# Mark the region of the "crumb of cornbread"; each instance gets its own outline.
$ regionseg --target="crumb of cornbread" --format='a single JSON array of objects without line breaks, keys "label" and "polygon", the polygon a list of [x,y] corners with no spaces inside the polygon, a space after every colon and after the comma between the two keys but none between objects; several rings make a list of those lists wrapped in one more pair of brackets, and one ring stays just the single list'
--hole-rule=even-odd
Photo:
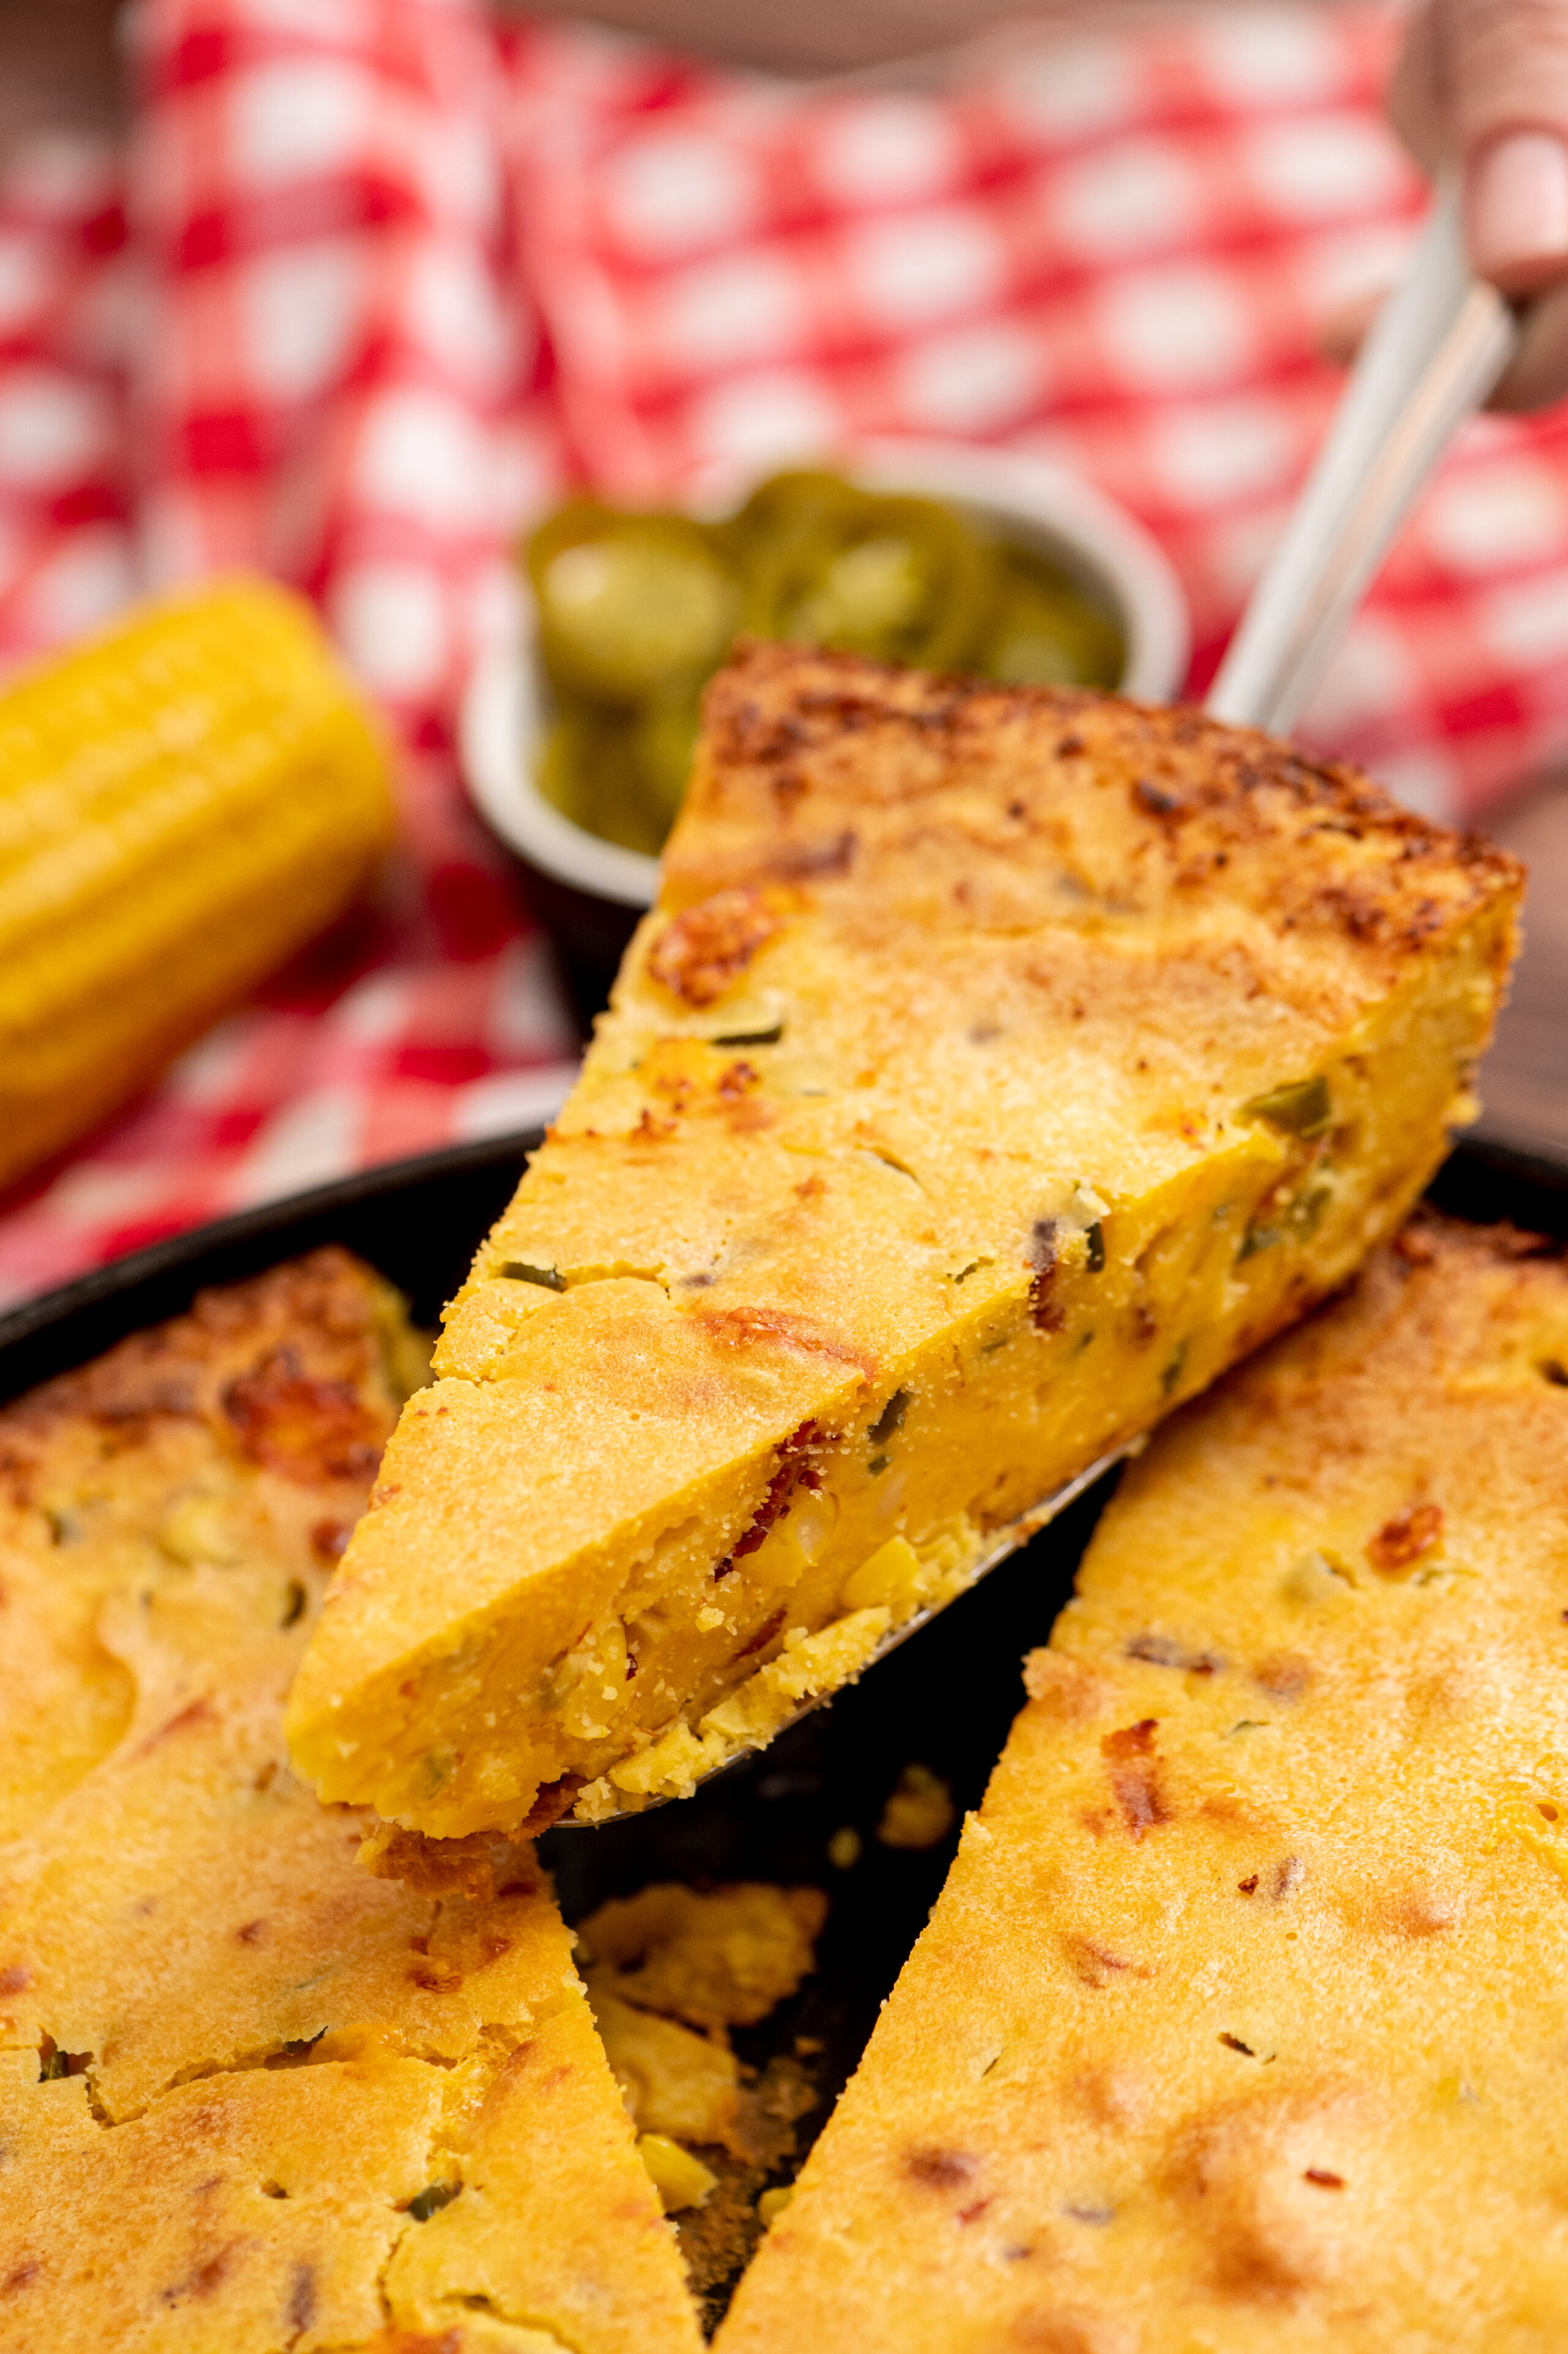
[{"label": "crumb of cornbread", "polygon": [[126,2354],[270,2354],[284,2346],[491,2354],[522,2341],[490,2308],[535,2317],[527,2340],[597,2354],[697,2354],[694,2311],[571,1961],[569,1941],[530,1848],[515,1847],[482,1900],[393,1887],[357,1868],[365,1819],[319,1806],[286,1767],[279,1720],[282,1697],[418,1357],[394,1294],[343,1252],[327,1251],[225,1292],[0,1414],[0,1795],[9,1836],[0,1900],[0,2141],[6,2222],[0,2340],[9,2348],[112,2348]]},{"label": "crumb of cornbread", "polygon": [[716,2343],[724,2354],[942,2354],[970,2345],[1162,2354],[1426,2354],[1478,2349],[1545,2354],[1568,2343],[1563,1989],[1568,1972],[1568,1271],[1558,1246],[1424,1219],[1377,1257],[1347,1299],[1250,1363],[1158,1437],[1102,1519],[1050,1646],[1027,1663],[1027,1706],[853,2082],[755,2262]]},{"label": "crumb of cornbread", "polygon": [[[817,2103],[814,2087],[800,2059],[775,2057],[761,2074],[741,2069],[729,2042],[728,2027],[757,2025],[797,1989],[814,1965],[814,1944],[829,1908],[820,1890],[747,1882],[699,1892],[679,1883],[661,1883],[602,1905],[579,1925],[577,1950],[597,2025],[666,2208],[676,2216],[692,2285],[710,2327],[759,2233],[758,2197],[767,2180],[795,2158],[795,2122]],[[670,2153],[678,2148],[694,2164],[678,2165]]]},{"label": "crumb of cornbread", "polygon": [[677,1883],[652,1884],[632,1897],[610,1900],[584,1920],[577,1932],[590,1974],[608,1969],[615,1990],[641,2008],[682,2018],[695,2026],[713,2029],[756,2024],[796,1990],[813,1966],[814,1943],[827,1916],[828,1900],[820,1889],[743,1882],[705,1893]]},{"label": "crumb of cornbread", "polygon": [[1400,1219],[1463,1119],[1510,954],[1520,876],[1505,855],[1401,810],[1361,778],[1252,733],[1087,695],[944,681],[776,646],[751,648],[716,679],[657,907],[640,928],[575,1090],[445,1320],[435,1383],[404,1415],[376,1499],[349,1547],[290,1705],[294,1759],[323,1793],[442,1839],[536,1822],[541,1802],[596,1822],[677,1796],[863,1668],[885,1640],[949,1602],[1032,1511],[1343,1280]]},{"label": "crumb of cornbread", "polygon": [[948,1835],[956,1818],[950,1786],[924,1765],[914,1761],[903,1767],[897,1782],[885,1803],[874,1834],[879,1843],[891,1848],[921,1851],[935,1846]]}]

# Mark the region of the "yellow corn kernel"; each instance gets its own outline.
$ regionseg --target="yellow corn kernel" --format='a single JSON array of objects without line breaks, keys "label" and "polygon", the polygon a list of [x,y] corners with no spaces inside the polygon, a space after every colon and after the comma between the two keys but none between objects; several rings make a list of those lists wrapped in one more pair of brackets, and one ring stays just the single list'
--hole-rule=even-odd
[{"label": "yellow corn kernel", "polygon": [[0,695],[0,1184],[65,1144],[143,1086],[209,1023],[334,917],[366,877],[391,832],[387,752],[304,603],[263,581],[236,580],[139,608],[108,632],[24,675]]},{"label": "yellow corn kernel", "polygon": [[881,1606],[898,1610],[908,1608],[918,1596],[921,1564],[906,1537],[895,1534],[875,1550],[846,1579],[842,1590],[844,1605],[854,1609]]},{"label": "yellow corn kernel", "polygon": [[701,2161],[672,2139],[654,2132],[639,2135],[636,2147],[667,2213],[703,2204],[716,2186],[718,2178]]},{"label": "yellow corn kernel", "polygon": [[794,2185],[785,2185],[765,2190],[757,2200],[757,2213],[764,2228],[768,2228],[779,2214],[787,2209],[794,2195]]},{"label": "yellow corn kernel", "polygon": [[227,1566],[236,1565],[241,1558],[224,1499],[208,1493],[190,1492],[174,1501],[156,1532],[159,1547],[173,1560],[188,1567],[203,1562]]}]

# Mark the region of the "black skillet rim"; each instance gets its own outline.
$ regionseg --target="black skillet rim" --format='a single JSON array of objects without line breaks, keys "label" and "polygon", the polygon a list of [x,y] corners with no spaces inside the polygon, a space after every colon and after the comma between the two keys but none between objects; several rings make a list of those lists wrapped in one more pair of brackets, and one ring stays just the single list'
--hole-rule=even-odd
[{"label": "black skillet rim", "polygon": [[[336,1222],[387,1207],[429,1182],[515,1177],[544,1135],[537,1127],[391,1161],[189,1229],[150,1245],[17,1304],[0,1317],[0,1404],[12,1399],[44,1380],[88,1363],[122,1337],[183,1311],[199,1289],[239,1280],[324,1243],[344,1239],[333,1230]],[[477,1230],[464,1248],[470,1256],[483,1235]],[[344,1246],[369,1256],[363,1244],[350,1239]]]}]

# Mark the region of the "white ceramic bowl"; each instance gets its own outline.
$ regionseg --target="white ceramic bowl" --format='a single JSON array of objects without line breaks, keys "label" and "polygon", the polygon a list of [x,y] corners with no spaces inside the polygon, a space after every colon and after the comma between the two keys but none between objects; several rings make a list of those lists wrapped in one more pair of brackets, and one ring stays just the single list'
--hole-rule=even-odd
[{"label": "white ceramic bowl", "polygon": [[[1106,495],[1046,461],[1021,453],[955,445],[887,440],[864,442],[824,462],[865,490],[932,494],[969,511],[1012,542],[1035,550],[1107,599],[1128,650],[1120,691],[1152,703],[1169,700],[1186,673],[1189,626],[1181,591],[1164,554],[1138,523]],[[536,874],[577,895],[631,911],[651,906],[658,886],[658,861],[596,836],[566,819],[540,792],[535,773],[543,689],[530,613],[523,612],[515,642],[497,646],[475,665],[460,719],[461,757],[471,795],[495,832]],[[718,515],[733,510],[762,476],[713,469],[699,479],[684,503],[695,515]],[[555,930],[571,916],[541,907]]]}]

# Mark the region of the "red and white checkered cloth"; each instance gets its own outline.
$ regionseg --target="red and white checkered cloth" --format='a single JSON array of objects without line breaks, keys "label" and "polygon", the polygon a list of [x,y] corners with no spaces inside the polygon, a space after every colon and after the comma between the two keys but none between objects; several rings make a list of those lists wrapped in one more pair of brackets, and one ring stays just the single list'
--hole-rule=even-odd
[{"label": "red and white checkered cloth", "polygon": [[[1238,7],[1012,44],[932,89],[780,83],[692,66],[642,44],[557,23],[499,28],[472,0],[143,0],[136,31],[143,102],[127,157],[48,142],[0,186],[0,662],[58,642],[145,584],[248,561],[309,588],[408,745],[406,851],[379,906],[187,1055],[157,1091],[0,1214],[0,1298],[15,1296],[185,1224],[349,1167],[533,1119],[563,1087],[569,1033],[503,864],[466,809],[450,756],[453,705],[474,647],[505,615],[508,545],[524,520],[573,476],[635,495],[667,495],[714,460],[757,461],[892,430],[1035,449],[1092,477],[1136,511],[1168,547],[1192,602],[1201,689],[1319,440],[1339,381],[1313,357],[1315,326],[1336,300],[1388,274],[1421,207],[1421,189],[1382,122],[1379,96],[1398,27],[1384,5]],[[1475,426],[1404,540],[1302,729],[1436,812],[1470,816],[1568,744],[1568,418]]]}]

